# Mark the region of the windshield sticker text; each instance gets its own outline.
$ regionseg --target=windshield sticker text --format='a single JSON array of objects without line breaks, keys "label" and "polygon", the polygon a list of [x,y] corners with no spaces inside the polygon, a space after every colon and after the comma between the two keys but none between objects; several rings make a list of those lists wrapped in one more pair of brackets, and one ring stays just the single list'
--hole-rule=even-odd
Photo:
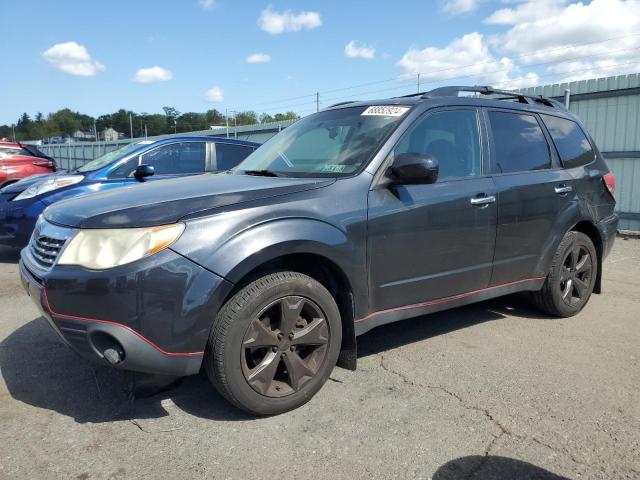
[{"label": "windshield sticker text", "polygon": [[401,116],[406,113],[409,109],[409,107],[399,106],[370,106],[360,115],[365,116],[388,116],[397,117]]}]

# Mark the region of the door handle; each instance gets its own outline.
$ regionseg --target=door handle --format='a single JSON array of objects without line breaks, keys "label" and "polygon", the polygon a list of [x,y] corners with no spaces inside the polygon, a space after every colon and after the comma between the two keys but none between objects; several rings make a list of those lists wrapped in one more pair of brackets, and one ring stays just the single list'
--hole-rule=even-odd
[{"label": "door handle", "polygon": [[496,197],[492,195],[490,196],[471,197],[470,202],[473,205],[480,206],[489,205],[487,204],[495,203],[496,199]]},{"label": "door handle", "polygon": [[570,186],[563,184],[561,184],[555,187],[555,191],[556,193],[561,195],[565,195],[573,190],[572,186]]}]

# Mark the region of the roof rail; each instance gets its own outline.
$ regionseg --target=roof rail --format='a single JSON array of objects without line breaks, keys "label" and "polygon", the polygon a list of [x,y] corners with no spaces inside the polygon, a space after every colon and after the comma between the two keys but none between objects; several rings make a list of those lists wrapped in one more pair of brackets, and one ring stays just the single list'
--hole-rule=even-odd
[{"label": "roof rail", "polygon": [[344,105],[352,103],[356,103],[358,101],[353,100],[351,101],[345,101],[336,103],[331,105],[325,108],[332,108],[338,106]]},{"label": "roof rail", "polygon": [[490,86],[448,86],[434,89],[422,95],[421,98],[457,97],[460,92],[469,92],[484,95],[500,95],[504,97],[499,99],[512,99],[517,98],[520,103],[533,104],[538,104],[540,103],[549,107],[564,109],[564,105],[556,100],[540,95],[530,95],[519,92],[506,90],[496,89]]}]

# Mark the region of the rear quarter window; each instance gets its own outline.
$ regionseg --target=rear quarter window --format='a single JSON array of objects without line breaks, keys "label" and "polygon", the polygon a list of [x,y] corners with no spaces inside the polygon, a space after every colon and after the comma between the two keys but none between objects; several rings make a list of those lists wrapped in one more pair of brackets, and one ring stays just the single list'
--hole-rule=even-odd
[{"label": "rear quarter window", "polygon": [[565,168],[573,168],[591,163],[595,158],[593,149],[588,139],[583,131],[577,123],[570,120],[549,115],[542,114],[541,117],[549,132],[558,151],[562,163]]},{"label": "rear quarter window", "polygon": [[254,149],[248,146],[222,143],[215,143],[216,153],[216,171],[225,171],[234,168],[250,154],[252,153]]}]

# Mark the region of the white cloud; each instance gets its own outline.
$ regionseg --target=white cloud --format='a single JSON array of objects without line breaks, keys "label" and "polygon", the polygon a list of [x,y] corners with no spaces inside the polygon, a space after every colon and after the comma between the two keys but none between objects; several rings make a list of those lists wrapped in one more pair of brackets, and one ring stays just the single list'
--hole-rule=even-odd
[{"label": "white cloud", "polygon": [[202,8],[206,10],[212,10],[216,5],[217,1],[215,0],[198,0],[198,5]]},{"label": "white cloud", "polygon": [[100,72],[105,70],[105,66],[101,63],[92,59],[85,47],[75,42],[67,42],[54,45],[42,53],[42,57],[51,65],[61,71],[72,75],[83,76],[93,76]]},{"label": "white cloud", "polygon": [[441,5],[442,10],[446,13],[450,14],[455,15],[466,13],[476,10],[478,8],[479,0],[444,0]]},{"label": "white cloud", "polygon": [[322,23],[320,14],[316,12],[303,12],[295,13],[291,10],[280,12],[275,11],[271,6],[262,11],[258,20],[258,24],[263,31],[272,34],[279,34],[285,32],[295,32],[304,29],[312,29],[320,27]]},{"label": "white cloud", "polygon": [[134,81],[141,84],[149,84],[164,81],[170,81],[173,77],[172,72],[162,67],[158,66],[154,66],[147,68],[142,68],[137,71],[134,76]]},{"label": "white cloud", "polygon": [[375,49],[364,44],[360,44],[360,43],[352,39],[345,47],[344,52],[346,57],[351,58],[356,58],[358,57],[366,59],[373,59],[375,56]]},{"label": "white cloud", "polygon": [[411,49],[406,52],[397,64],[409,76],[413,76],[420,72],[422,80],[435,82],[461,77],[468,79],[463,83],[491,84],[496,86],[513,80],[512,75],[517,74],[518,69],[512,60],[506,57],[498,58],[492,54],[487,43],[481,34],[474,32],[455,39],[448,45],[442,48],[428,47],[421,50]]},{"label": "white cloud", "polygon": [[[590,4],[574,3],[559,9],[555,14],[547,15],[532,21],[519,21],[498,38],[497,44],[505,53],[518,56],[523,65],[549,62],[557,62],[545,69],[554,81],[567,81],[579,78],[589,78],[637,71],[640,61],[640,14],[640,2],[616,0],[593,0]],[[531,0],[520,7],[524,8],[538,2]],[[617,69],[615,64],[626,64]],[[565,74],[561,72],[573,72]]]},{"label": "white cloud", "polygon": [[246,62],[249,63],[267,63],[271,61],[271,56],[267,54],[261,53],[256,53],[248,56],[247,55]]},{"label": "white cloud", "polygon": [[219,87],[217,86],[213,86],[215,87],[210,88],[205,94],[206,99],[211,102],[222,102],[224,99],[224,94],[223,90]]},{"label": "white cloud", "polygon": [[555,15],[561,11],[563,6],[567,3],[567,0],[537,0],[533,1],[526,1],[519,3],[514,8],[503,8],[495,11],[488,17],[484,21],[483,23],[499,25],[514,25],[519,23],[528,22]]}]

